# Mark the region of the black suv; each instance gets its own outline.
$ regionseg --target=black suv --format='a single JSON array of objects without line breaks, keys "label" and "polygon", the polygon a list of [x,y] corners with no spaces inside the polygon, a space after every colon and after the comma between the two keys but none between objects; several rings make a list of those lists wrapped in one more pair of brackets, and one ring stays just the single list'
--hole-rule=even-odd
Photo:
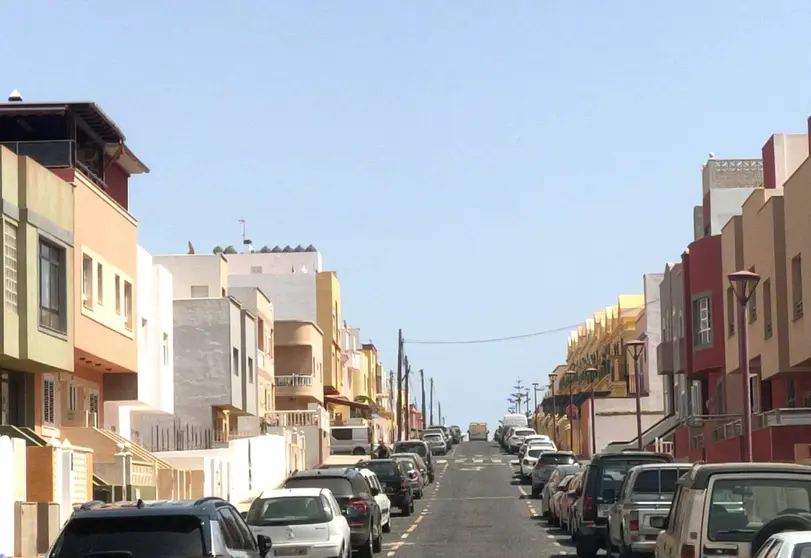
[{"label": "black suv", "polygon": [[226,501],[219,498],[208,497],[193,501],[128,502],[106,503],[95,501],[84,504],[73,513],[46,556],[52,558],[98,555],[123,556],[130,558],[158,558],[166,556],[209,556],[265,558],[271,550],[271,539],[261,535],[254,537],[249,528],[236,509]]},{"label": "black suv", "polygon": [[376,489],[371,487],[363,476],[356,468],[330,468],[309,470],[294,473],[285,480],[283,487],[287,489],[300,488],[326,488],[331,490],[350,526],[352,549],[358,551],[361,558],[370,558],[373,553],[382,551],[383,536],[381,511],[374,497],[380,492]]},{"label": "black suv", "polygon": [[392,506],[400,508],[402,516],[410,516],[414,511],[414,496],[409,476],[409,469],[406,463],[393,459],[378,459],[370,461],[361,461],[356,467],[369,469],[376,474]]},{"label": "black suv", "polygon": [[669,463],[674,461],[674,457],[669,454],[639,451],[625,451],[621,453],[602,453],[595,455],[587,466],[584,475],[581,492],[578,496],[582,498],[582,520],[579,524],[575,539],[577,555],[581,557],[594,557],[600,549],[607,548],[607,519],[609,509],[614,502],[613,497],[617,494],[627,472],[633,467],[644,464]]},{"label": "black suv", "polygon": [[392,453],[415,453],[419,455],[426,464],[427,468],[428,482],[433,484],[435,475],[435,471],[433,455],[427,443],[421,440],[407,440],[405,441],[398,441],[394,444]]}]

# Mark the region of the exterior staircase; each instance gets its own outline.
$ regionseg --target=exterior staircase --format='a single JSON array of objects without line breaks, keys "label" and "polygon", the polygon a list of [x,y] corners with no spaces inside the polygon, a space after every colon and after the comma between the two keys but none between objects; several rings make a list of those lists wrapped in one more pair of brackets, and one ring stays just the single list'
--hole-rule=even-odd
[{"label": "exterior staircase", "polygon": [[[0,436],[6,436],[25,440],[28,447],[43,447],[47,445],[48,441],[39,435],[30,427],[21,427],[10,425],[0,425]],[[100,494],[105,494],[110,491],[110,485],[99,476],[93,474],[92,478],[94,494],[101,500]]]},{"label": "exterior staircase", "polygon": [[67,438],[78,445],[83,445],[93,448],[94,444],[112,444],[110,448],[116,448],[120,445],[126,445],[135,460],[154,465],[159,469],[170,470],[174,468],[166,462],[158,458],[153,454],[141,446],[112,431],[98,428],[74,427],[62,427],[60,431],[63,438]]}]

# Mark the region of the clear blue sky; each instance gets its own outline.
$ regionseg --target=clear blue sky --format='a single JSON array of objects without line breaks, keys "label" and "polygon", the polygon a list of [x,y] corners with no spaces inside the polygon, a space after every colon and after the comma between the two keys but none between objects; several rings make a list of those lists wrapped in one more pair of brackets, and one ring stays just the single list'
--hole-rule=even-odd
[{"label": "clear blue sky", "polygon": [[[641,292],[641,274],[662,271],[667,260],[677,259],[691,238],[691,207],[701,201],[700,167],[710,150],[720,157],[756,156],[772,132],[803,132],[811,109],[808,28],[811,3],[794,1],[541,1],[372,1],[106,2],[4,2],[0,18],[3,47],[0,89],[19,88],[28,101],[95,100],[116,120],[153,173],[132,180],[132,208],[140,223],[140,242],[153,253],[183,253],[190,239],[199,251],[240,240],[239,217],[247,218],[250,237],[258,244],[314,244],[323,254],[326,268],[339,271],[345,317],[378,346],[388,367],[395,367],[397,327],[414,339],[465,339],[511,335],[575,324],[624,293]],[[565,332],[528,340],[477,346],[409,346],[407,350],[414,365],[434,377],[444,412],[452,423],[498,419],[506,409],[506,395],[517,378],[542,382],[565,355]]]}]

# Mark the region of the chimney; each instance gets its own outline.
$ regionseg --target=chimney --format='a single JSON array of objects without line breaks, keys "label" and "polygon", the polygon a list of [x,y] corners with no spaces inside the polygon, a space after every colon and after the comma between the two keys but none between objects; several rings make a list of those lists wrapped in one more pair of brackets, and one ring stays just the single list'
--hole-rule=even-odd
[{"label": "chimney", "polygon": [[244,253],[254,253],[255,251],[252,245],[252,241],[251,240],[247,238],[243,240],[243,245]]}]

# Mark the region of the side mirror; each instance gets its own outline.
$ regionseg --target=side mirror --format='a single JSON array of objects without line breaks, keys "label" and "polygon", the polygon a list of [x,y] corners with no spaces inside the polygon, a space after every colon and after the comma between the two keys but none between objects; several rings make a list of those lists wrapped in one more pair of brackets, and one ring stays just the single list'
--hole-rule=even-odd
[{"label": "side mirror", "polygon": [[615,500],[615,491],[612,489],[607,489],[603,491],[602,496],[603,501],[608,502],[614,502]]},{"label": "side mirror", "polygon": [[371,491],[372,496],[376,496],[380,494],[380,490],[377,488],[372,486]]},{"label": "side mirror", "polygon": [[260,534],[257,537],[257,544],[260,556],[264,558],[269,554],[272,548],[272,542],[270,538],[264,535]]},{"label": "side mirror", "polygon": [[651,527],[662,530],[667,528],[668,518],[664,516],[655,516],[649,519]]}]

